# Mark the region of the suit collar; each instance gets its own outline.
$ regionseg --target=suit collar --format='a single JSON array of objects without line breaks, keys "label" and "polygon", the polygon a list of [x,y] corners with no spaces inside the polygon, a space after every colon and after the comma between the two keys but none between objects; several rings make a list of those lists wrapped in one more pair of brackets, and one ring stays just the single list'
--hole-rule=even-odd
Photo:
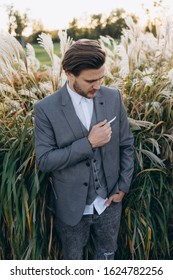
[{"label": "suit collar", "polygon": [[80,138],[84,137],[82,127],[82,125],[77,115],[76,114],[75,109],[74,107],[71,99],[69,93],[68,94],[66,83],[60,90],[59,94],[61,94],[62,98],[62,112],[64,113],[64,117],[65,117],[76,139],[80,139]]},{"label": "suit collar", "polygon": [[[97,123],[99,123],[99,122],[104,120],[108,117],[105,116],[107,115],[106,112],[106,102],[104,96],[101,92],[101,88],[97,93],[96,97],[94,98],[95,110]],[[103,157],[104,159],[105,153],[105,146],[101,147],[102,158]]]},{"label": "suit collar", "polygon": [[105,99],[103,94],[101,94],[101,88],[97,93],[96,97],[94,98],[94,102],[95,106],[96,116],[97,122],[104,121],[102,120],[106,119],[106,104]]},{"label": "suit collar", "polygon": [[64,85],[60,90],[60,91],[62,95],[62,105],[65,106],[66,106],[66,104],[70,101],[70,97],[68,92],[67,89],[66,82]]}]

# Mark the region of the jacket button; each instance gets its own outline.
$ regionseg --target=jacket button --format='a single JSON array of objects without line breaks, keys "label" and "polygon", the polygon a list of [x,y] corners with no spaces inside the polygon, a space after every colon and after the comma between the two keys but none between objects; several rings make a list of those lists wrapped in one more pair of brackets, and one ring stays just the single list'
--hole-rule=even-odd
[{"label": "jacket button", "polygon": [[90,165],[90,163],[88,162],[86,162],[86,166],[89,167]]},{"label": "jacket button", "polygon": [[87,186],[88,186],[88,183],[86,182],[82,185]]}]

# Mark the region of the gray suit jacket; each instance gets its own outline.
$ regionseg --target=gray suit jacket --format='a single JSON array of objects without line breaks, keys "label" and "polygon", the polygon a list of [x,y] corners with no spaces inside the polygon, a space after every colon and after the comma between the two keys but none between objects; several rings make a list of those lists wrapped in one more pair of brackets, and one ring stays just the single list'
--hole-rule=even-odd
[{"label": "gray suit jacket", "polygon": [[[86,136],[84,135],[80,121],[76,114],[65,84],[61,89],[40,101],[35,104],[35,143],[36,159],[40,170],[44,172],[50,172],[52,179],[53,187],[55,195],[55,210],[57,217],[66,223],[73,226],[79,222],[82,216],[85,207],[88,189],[90,170],[88,162],[94,157],[94,152],[91,147]],[[94,99],[97,123],[105,119],[110,120],[116,115],[116,119],[112,124],[112,136],[110,142],[103,146],[101,149],[103,164],[109,195],[114,194],[119,190],[128,192],[132,178],[134,161],[133,158],[133,137],[130,130],[125,108],[122,101],[120,93],[117,89],[113,89],[102,86]]]}]

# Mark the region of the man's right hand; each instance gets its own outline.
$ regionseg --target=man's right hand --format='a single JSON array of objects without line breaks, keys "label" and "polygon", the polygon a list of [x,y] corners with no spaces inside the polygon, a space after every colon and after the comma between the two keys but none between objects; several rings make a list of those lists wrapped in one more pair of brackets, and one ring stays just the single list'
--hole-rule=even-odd
[{"label": "man's right hand", "polygon": [[93,126],[88,136],[88,139],[93,149],[94,148],[100,147],[102,146],[109,142],[111,138],[112,130],[110,124],[106,121],[108,120],[104,120]]}]

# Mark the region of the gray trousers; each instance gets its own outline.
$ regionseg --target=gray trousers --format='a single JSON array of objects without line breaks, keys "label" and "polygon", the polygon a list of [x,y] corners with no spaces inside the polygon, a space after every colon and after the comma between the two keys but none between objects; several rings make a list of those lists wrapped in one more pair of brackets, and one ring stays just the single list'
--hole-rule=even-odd
[{"label": "gray trousers", "polygon": [[100,215],[95,211],[93,215],[84,215],[81,220],[77,225],[73,226],[68,225],[57,219],[56,227],[62,244],[63,260],[82,260],[83,258],[84,248],[88,241],[90,234],[92,234],[94,242],[94,254],[93,259],[98,260],[113,260],[115,252],[117,249],[117,240],[120,224],[121,215],[122,209],[122,203],[116,203],[112,202],[110,206],[106,208],[104,212]]}]

